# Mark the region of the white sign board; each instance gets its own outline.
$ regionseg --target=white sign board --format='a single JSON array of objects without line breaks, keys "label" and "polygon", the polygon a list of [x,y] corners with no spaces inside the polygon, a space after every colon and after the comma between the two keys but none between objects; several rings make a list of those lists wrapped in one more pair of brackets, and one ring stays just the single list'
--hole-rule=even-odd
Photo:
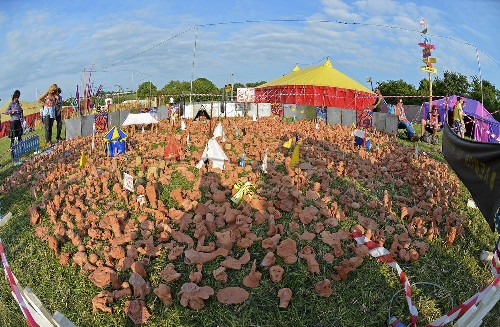
[{"label": "white sign board", "polygon": [[247,103],[251,103],[255,102],[255,89],[253,88],[238,88],[237,91],[237,102]]},{"label": "white sign board", "polygon": [[123,175],[123,188],[132,192],[134,192],[134,187],[133,176],[129,174],[124,172]]}]

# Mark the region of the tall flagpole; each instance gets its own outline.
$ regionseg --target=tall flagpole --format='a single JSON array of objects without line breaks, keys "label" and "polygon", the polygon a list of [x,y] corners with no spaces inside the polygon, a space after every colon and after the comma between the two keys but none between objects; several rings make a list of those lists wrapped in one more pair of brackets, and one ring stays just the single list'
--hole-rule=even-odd
[{"label": "tall flagpole", "polygon": [[195,59],[197,42],[198,28],[198,26],[196,26],[195,36],[195,40],[194,44],[193,53],[192,70],[191,77],[190,90],[190,94],[189,98],[190,106],[192,105],[192,101],[193,85],[194,72],[195,64]]}]

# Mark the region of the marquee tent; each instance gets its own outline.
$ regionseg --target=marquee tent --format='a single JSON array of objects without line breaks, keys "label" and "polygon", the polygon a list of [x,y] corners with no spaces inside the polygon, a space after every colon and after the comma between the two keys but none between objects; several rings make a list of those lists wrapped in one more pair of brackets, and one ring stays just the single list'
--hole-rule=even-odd
[{"label": "marquee tent", "polygon": [[127,152],[127,135],[118,127],[114,126],[113,128],[109,130],[107,134],[104,137],[104,142],[106,154],[111,157],[113,157],[117,154],[121,154]]},{"label": "marquee tent", "polygon": [[153,124],[158,123],[158,120],[153,117],[150,113],[143,113],[135,114],[129,113],[127,117],[123,123],[122,122],[122,126],[132,125],[137,124]]},{"label": "marquee tent", "polygon": [[[463,112],[470,120],[474,127],[473,134],[474,140],[482,142],[489,142],[500,143],[491,135],[500,135],[500,122],[494,119],[490,112],[485,108],[481,102],[463,97],[461,98],[465,100],[465,104],[463,107]],[[438,106],[438,110],[441,117],[441,121],[447,121],[447,114],[454,109],[453,108],[457,101],[457,95],[451,95],[453,96],[446,97],[432,101],[432,104]],[[422,117],[428,117],[428,101],[422,104]]]},{"label": "marquee tent", "polygon": [[270,103],[293,104],[301,105],[355,109],[359,110],[369,108],[375,99],[375,93],[371,91],[366,87],[333,68],[330,60],[328,57],[324,64],[303,69],[301,69],[296,65],[292,72],[255,88],[255,102],[260,103]]}]

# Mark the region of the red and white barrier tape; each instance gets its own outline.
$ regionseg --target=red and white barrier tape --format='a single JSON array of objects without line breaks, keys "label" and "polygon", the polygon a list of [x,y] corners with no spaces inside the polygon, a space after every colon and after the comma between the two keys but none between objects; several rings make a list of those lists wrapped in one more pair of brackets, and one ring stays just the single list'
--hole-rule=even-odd
[{"label": "red and white barrier tape", "polygon": [[427,325],[427,327],[439,327],[444,325],[458,318],[463,315],[471,308],[475,305],[482,301],[489,292],[493,287],[497,287],[500,282],[500,276],[498,276],[493,280],[494,281],[482,290],[474,295],[462,304],[458,306],[450,311],[445,315],[437,319],[430,324]]},{"label": "red and white barrier tape", "polygon": [[500,249],[496,248],[494,252],[493,251],[493,256],[490,263],[490,268],[492,272],[492,274],[496,277],[500,276],[500,257],[499,259],[500,253]]},{"label": "red and white barrier tape", "polygon": [[411,316],[411,321],[412,327],[416,327],[418,315],[418,310],[414,305],[411,298],[411,287],[408,279],[405,274],[397,263],[392,256],[391,252],[363,235],[360,231],[356,230],[351,233],[351,237],[356,240],[358,244],[363,244],[368,247],[370,255],[382,262],[386,263],[397,271],[401,283],[403,284],[406,298]]},{"label": "red and white barrier tape", "polygon": [[[361,232],[356,230],[351,233],[351,237],[356,240],[359,244],[363,244],[368,247],[370,255],[382,262],[386,263],[397,271],[401,282],[404,286],[405,294],[411,316],[411,320],[412,326],[416,326],[418,316],[418,312],[411,299],[411,289],[410,284],[406,276],[391,254],[388,250],[367,238]],[[431,323],[426,326],[428,327],[440,327],[462,316],[472,307],[482,301],[493,287],[497,287],[500,282],[500,268],[499,251],[495,251],[490,266],[495,278],[492,283],[471,297],[462,304],[456,307],[443,316],[438,318]]]},{"label": "red and white barrier tape", "polygon": [[25,317],[27,322],[30,327],[38,327],[38,325],[35,321],[28,309],[27,305],[23,298],[15,281],[13,274],[7,261],[6,255],[4,249],[2,241],[0,239],[0,254],[5,273],[6,277],[15,296],[16,301],[21,309],[23,314]]},{"label": "red and white barrier tape", "polygon": [[475,126],[479,127],[481,130],[485,132],[494,139],[498,142],[500,143],[500,136],[498,136],[493,133],[479,124],[475,124]]}]

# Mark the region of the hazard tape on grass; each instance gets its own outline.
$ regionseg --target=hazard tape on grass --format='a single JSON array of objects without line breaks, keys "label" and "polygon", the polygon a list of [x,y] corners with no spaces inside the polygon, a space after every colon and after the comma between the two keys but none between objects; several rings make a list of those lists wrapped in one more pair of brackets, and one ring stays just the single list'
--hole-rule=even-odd
[{"label": "hazard tape on grass", "polygon": [[10,286],[15,298],[15,299],[19,306],[22,312],[25,317],[27,322],[30,327],[38,327],[38,325],[29,311],[26,303],[23,298],[17,285],[13,274],[7,261],[2,241],[0,239],[0,254],[5,274]]}]

